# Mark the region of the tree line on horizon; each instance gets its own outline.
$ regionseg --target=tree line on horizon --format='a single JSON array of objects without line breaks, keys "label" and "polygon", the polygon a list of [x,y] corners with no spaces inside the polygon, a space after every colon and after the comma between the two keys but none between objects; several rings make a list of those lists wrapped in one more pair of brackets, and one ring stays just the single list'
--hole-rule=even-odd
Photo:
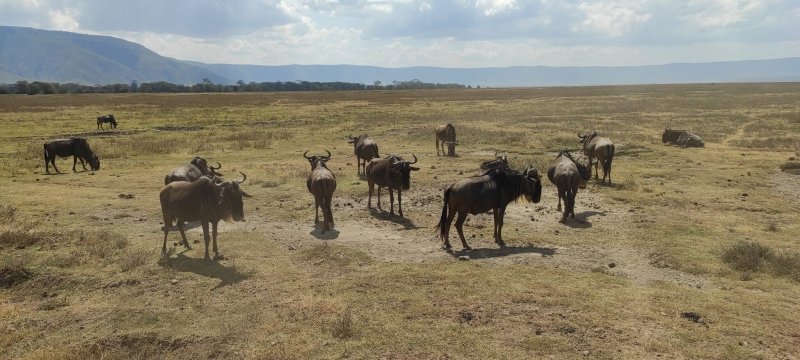
[{"label": "tree line on horizon", "polygon": [[370,90],[425,89],[463,89],[472,87],[463,84],[449,83],[444,84],[423,82],[417,79],[406,81],[394,81],[385,85],[380,81],[376,81],[371,85],[358,83],[338,82],[283,81],[271,82],[252,82],[246,83],[240,80],[233,84],[215,84],[206,78],[202,82],[191,85],[175,84],[164,81],[139,83],[135,80],[128,84],[123,83],[87,85],[72,83],[64,83],[33,81],[18,81],[12,84],[0,84],[0,94],[23,94],[32,95],[41,94],[106,93],[191,93],[214,92],[266,92],[299,91]]}]

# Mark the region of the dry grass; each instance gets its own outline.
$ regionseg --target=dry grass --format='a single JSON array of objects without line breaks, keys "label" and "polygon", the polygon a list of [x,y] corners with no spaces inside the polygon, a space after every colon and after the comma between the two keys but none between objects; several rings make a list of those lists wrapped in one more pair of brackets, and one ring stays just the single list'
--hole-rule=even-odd
[{"label": "dry grass", "polygon": [[[800,316],[792,311],[799,295],[800,209],[797,187],[780,169],[788,157],[797,157],[799,84],[710,84],[571,88],[255,94],[0,96],[0,170],[0,241],[4,286],[0,291],[0,358],[42,358],[221,358],[582,358],[587,350],[592,358],[785,358],[800,348],[793,330]],[[499,249],[491,240],[491,214],[471,215],[464,228],[475,251],[466,262],[440,251],[433,229],[441,211],[443,186],[478,172],[478,163],[506,151],[513,167],[535,166],[543,176],[556,150],[578,150],[576,132],[594,129],[617,143],[612,187],[593,182],[578,194],[577,220],[559,225],[553,186],[544,178],[543,200],[538,204],[514,203],[507,210],[504,233],[509,248]],[[166,172],[197,154],[220,162],[228,179],[247,172],[246,223],[220,225],[219,246],[225,260],[205,263],[200,227],[186,232],[193,249],[184,252],[176,232],[169,233],[167,255],[161,258],[161,216],[157,196]],[[355,160],[345,135],[367,133],[377,141],[383,154],[418,155],[420,170],[412,175],[412,189],[403,192],[405,219],[366,209],[366,180],[355,175]],[[313,227],[313,200],[304,187],[309,165],[301,156],[304,151],[333,153],[329,166],[338,177],[333,209],[337,230],[322,235]],[[101,157],[101,171],[43,175],[41,144],[49,138],[84,135]],[[460,143],[456,158],[435,157],[432,128],[448,122],[456,124]],[[706,139],[705,149],[683,149],[661,145],[660,132],[668,126],[693,130]],[[108,112],[119,114],[119,129],[95,133],[94,115]],[[679,317],[682,312],[695,312],[708,320],[707,327]],[[70,169],[72,159],[58,159],[60,170]]]}]

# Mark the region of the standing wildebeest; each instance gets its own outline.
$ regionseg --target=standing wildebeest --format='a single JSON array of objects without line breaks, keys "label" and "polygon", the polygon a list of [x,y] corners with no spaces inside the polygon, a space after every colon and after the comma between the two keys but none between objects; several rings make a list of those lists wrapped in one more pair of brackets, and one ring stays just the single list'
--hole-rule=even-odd
[{"label": "standing wildebeest", "polygon": [[103,129],[103,123],[109,123],[112,129],[117,127],[117,123],[112,113],[107,115],[104,115],[97,117],[97,127],[101,129]]},{"label": "standing wildebeest", "polygon": [[602,183],[604,183],[607,175],[609,184],[611,184],[611,166],[615,152],[615,147],[612,141],[605,137],[599,137],[595,130],[591,134],[585,135],[579,132],[578,137],[582,139],[580,142],[583,147],[583,152],[589,159],[589,167],[594,160],[595,170],[595,179],[598,179],[599,172],[598,169],[598,162],[603,170],[603,176]]},{"label": "standing wildebeest", "polygon": [[457,145],[456,134],[454,126],[450,123],[438,126],[435,130],[436,140],[437,156],[439,156],[440,148],[440,141],[441,143],[441,151],[442,155],[446,154],[444,149],[445,143],[448,147],[447,156],[456,156],[455,151],[455,146]]},{"label": "standing wildebeest", "polygon": [[393,209],[394,201],[393,190],[396,189],[398,193],[398,202],[399,216],[403,218],[401,191],[410,189],[410,172],[419,170],[420,168],[409,166],[417,162],[416,156],[412,154],[414,158],[414,162],[409,162],[398,156],[394,155],[390,155],[384,158],[372,159],[366,166],[365,170],[368,180],[369,191],[368,204],[368,208],[371,208],[371,200],[374,185],[378,185],[378,208],[380,208],[380,195],[382,187],[387,187],[390,193],[390,214],[394,215]]},{"label": "standing wildebeest", "polygon": [[46,173],[49,173],[49,164],[52,164],[57,173],[60,173],[56,166],[55,161],[56,157],[64,157],[73,156],[73,172],[76,172],[75,167],[78,160],[80,160],[84,170],[87,170],[84,161],[88,162],[93,171],[100,170],[100,165],[99,158],[93,153],[88,143],[84,138],[71,137],[67,139],[57,139],[49,141],[44,144],[44,157],[46,168]]},{"label": "standing wildebeest", "polygon": [[172,182],[164,186],[159,194],[164,224],[164,240],[161,253],[166,253],[166,242],[169,230],[175,220],[182,238],[182,242],[187,249],[191,249],[186,238],[183,225],[184,221],[201,221],[205,244],[205,259],[209,261],[209,233],[208,224],[211,223],[212,228],[214,259],[220,258],[217,246],[217,227],[220,220],[228,222],[244,220],[243,202],[242,197],[252,197],[242,190],[239,185],[245,181],[246,175],[241,173],[244,179],[217,183],[207,177],[203,177],[193,182],[180,181]]},{"label": "standing wildebeest", "polygon": [[495,151],[495,159],[486,161],[480,164],[480,168],[484,170],[489,170],[501,167],[508,167],[507,155],[503,154],[502,156],[498,156]]},{"label": "standing wildebeest", "polygon": [[[354,145],[354,153],[357,159],[357,175],[361,174],[362,163],[361,161],[363,158],[363,165],[365,169],[367,163],[374,158],[379,158],[378,145],[365,134],[355,137],[348,135],[348,138],[351,140],[347,142]],[[363,172],[366,173],[366,168]]]},{"label": "standing wildebeest", "polygon": [[564,211],[560,223],[565,223],[568,215],[575,217],[574,211],[575,199],[578,189],[584,189],[591,176],[591,163],[587,166],[576,161],[568,151],[564,150],[559,153],[554,162],[549,168],[547,173],[549,181],[556,185],[558,194],[559,201],[557,210],[561,212],[561,200],[564,199]]},{"label": "standing wildebeest", "polygon": [[175,181],[184,181],[193,182],[204,176],[209,176],[214,178],[214,180],[219,182],[222,180],[215,177],[223,175],[215,171],[221,169],[221,164],[217,162],[218,167],[209,166],[205,158],[198,157],[194,157],[190,162],[174,169],[167,175],[165,177],[165,185]]},{"label": "standing wildebeest", "polygon": [[455,225],[464,249],[471,250],[465,240],[462,227],[468,214],[480,214],[492,209],[494,217],[494,241],[502,247],[505,246],[502,236],[503,219],[506,208],[509,203],[523,196],[528,202],[539,203],[541,196],[541,178],[536,169],[527,168],[522,174],[507,167],[500,167],[487,171],[482,175],[459,180],[448,187],[444,192],[444,203],[441,217],[437,227],[445,249],[450,250],[449,235],[450,225],[454,217],[458,215]]},{"label": "standing wildebeest", "polygon": [[308,150],[303,155],[310,163],[312,171],[309,175],[307,181],[307,189],[314,195],[315,201],[315,224],[319,222],[318,210],[322,206],[324,223],[322,232],[329,231],[334,225],[331,204],[333,194],[336,188],[336,180],[335,175],[326,167],[326,162],[330,160],[331,153],[326,150],[327,156],[316,155],[311,157],[307,156]]},{"label": "standing wildebeest", "polygon": [[703,139],[699,136],[688,131],[684,130],[674,130],[667,128],[662,135],[662,142],[666,144],[670,144],[684,147],[704,147],[704,143]]}]

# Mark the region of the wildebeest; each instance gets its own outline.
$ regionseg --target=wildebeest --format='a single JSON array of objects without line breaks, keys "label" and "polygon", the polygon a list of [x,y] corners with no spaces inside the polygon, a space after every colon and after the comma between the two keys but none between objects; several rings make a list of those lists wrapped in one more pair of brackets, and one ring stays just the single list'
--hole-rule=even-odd
[{"label": "wildebeest", "polygon": [[399,215],[403,218],[401,191],[410,189],[410,171],[419,171],[419,168],[410,166],[417,162],[417,157],[412,154],[414,158],[413,162],[406,161],[402,157],[394,155],[390,155],[384,158],[372,159],[366,166],[365,172],[367,176],[369,189],[368,208],[371,208],[371,199],[373,192],[374,185],[378,185],[378,208],[380,208],[380,195],[382,187],[387,187],[390,193],[390,214],[394,215],[393,209],[394,201],[393,190],[396,189],[398,193],[398,203]]},{"label": "wildebeest", "polygon": [[579,132],[578,136],[583,147],[583,152],[589,159],[589,167],[594,160],[595,170],[595,179],[597,179],[599,174],[598,167],[598,162],[603,170],[603,177],[602,182],[604,183],[607,176],[609,184],[611,184],[611,166],[615,153],[615,147],[612,141],[605,137],[598,136],[597,131],[593,131],[591,134],[585,135]]},{"label": "wildebeest", "polygon": [[495,159],[486,161],[480,164],[480,168],[484,170],[489,170],[501,167],[508,167],[507,155],[505,154],[498,156],[495,151]]},{"label": "wildebeest", "polygon": [[449,235],[450,225],[454,217],[458,216],[455,225],[464,249],[470,249],[465,240],[462,227],[468,214],[478,214],[492,210],[494,217],[494,240],[501,247],[505,245],[502,236],[503,219],[506,208],[509,203],[521,197],[530,202],[538,203],[541,198],[541,178],[536,169],[526,168],[523,174],[507,167],[499,167],[487,171],[482,175],[458,180],[447,188],[444,192],[444,204],[440,220],[437,227],[445,249],[450,250]]},{"label": "wildebeest", "polygon": [[442,155],[445,155],[444,145],[448,146],[447,156],[456,156],[455,151],[455,146],[457,145],[456,134],[454,126],[450,123],[438,126],[435,130],[436,144],[437,152],[437,156],[439,156],[440,148],[440,141],[441,143],[441,151]]},{"label": "wildebeest", "polygon": [[217,183],[206,177],[202,177],[193,182],[179,181],[171,182],[162,188],[159,195],[164,223],[164,240],[161,253],[166,253],[166,242],[169,230],[174,220],[182,237],[182,242],[187,248],[191,249],[186,238],[183,225],[185,221],[200,221],[202,226],[205,245],[205,259],[209,261],[209,222],[212,226],[213,248],[215,259],[220,259],[217,244],[217,227],[220,220],[228,222],[244,220],[243,197],[252,197],[240,189],[239,185],[246,180],[246,175],[242,173],[242,180],[226,181]]},{"label": "wildebeest", "polygon": [[217,167],[209,166],[205,158],[198,157],[194,157],[190,162],[174,169],[167,175],[165,177],[165,185],[175,181],[185,181],[192,182],[197,180],[204,176],[208,176],[212,178],[216,181],[221,182],[221,179],[216,178],[216,176],[223,176],[215,170],[221,169],[221,164],[217,161]]},{"label": "wildebeest", "polygon": [[92,151],[85,138],[71,137],[66,139],[57,139],[49,141],[44,144],[44,156],[46,171],[49,175],[49,166],[51,163],[57,173],[60,173],[56,166],[55,161],[56,157],[64,157],[73,156],[73,173],[77,162],[79,159],[85,171],[86,169],[85,162],[88,162],[93,171],[100,170],[100,165],[99,158]]},{"label": "wildebeest", "polygon": [[685,130],[674,130],[667,128],[662,135],[662,142],[666,144],[670,144],[684,147],[704,147],[704,143],[703,139],[699,136],[695,134]]},{"label": "wildebeest", "polygon": [[323,226],[323,232],[331,229],[334,225],[331,204],[333,194],[336,188],[336,180],[335,175],[326,167],[326,162],[330,160],[331,153],[326,150],[327,156],[316,155],[314,156],[307,156],[308,150],[303,155],[310,163],[312,171],[309,175],[307,181],[307,189],[314,195],[315,201],[315,224],[319,222],[318,210],[322,206],[324,223]]},{"label": "wildebeest", "polygon": [[354,153],[357,159],[357,174],[361,174],[362,162],[365,169],[366,165],[372,158],[380,158],[377,144],[365,134],[355,137],[348,135],[349,140],[348,143],[354,144]]},{"label": "wildebeest", "polygon": [[565,223],[568,215],[575,217],[574,211],[575,199],[578,189],[584,189],[591,176],[591,164],[587,165],[580,163],[574,159],[570,153],[565,150],[559,153],[554,162],[549,168],[547,174],[550,182],[556,185],[558,194],[559,201],[557,210],[561,212],[561,200],[564,199],[564,211],[560,223]]},{"label": "wildebeest", "polygon": [[97,126],[99,129],[103,129],[103,123],[109,123],[112,129],[117,127],[117,123],[112,113],[107,115],[104,115],[97,117]]}]

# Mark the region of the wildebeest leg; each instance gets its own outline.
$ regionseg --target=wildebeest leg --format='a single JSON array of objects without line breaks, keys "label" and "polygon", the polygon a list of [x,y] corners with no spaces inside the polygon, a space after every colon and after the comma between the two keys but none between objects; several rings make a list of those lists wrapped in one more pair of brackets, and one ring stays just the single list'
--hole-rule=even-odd
[{"label": "wildebeest leg", "polygon": [[[315,193],[314,195],[315,199],[315,226],[319,221],[319,219],[318,214],[320,206],[322,206],[322,195],[320,194]],[[323,208],[323,218],[324,216],[324,206]]]},{"label": "wildebeest leg", "polygon": [[55,156],[50,159],[51,163],[53,166],[56,172],[60,174],[60,171],[57,169],[55,161],[56,157]]},{"label": "wildebeest leg", "polygon": [[380,204],[381,192],[382,188],[383,187],[379,186],[377,188],[377,196],[378,198],[377,203],[377,207],[378,209],[382,209]]},{"label": "wildebeest leg", "polygon": [[390,214],[393,215],[394,215],[393,208],[394,202],[393,189],[390,187],[388,187],[388,191],[390,192]]},{"label": "wildebeest leg", "polygon": [[570,192],[568,195],[570,198],[570,203],[569,207],[571,216],[574,220],[575,214],[574,210],[575,206],[576,196],[578,189],[576,185]]},{"label": "wildebeest leg", "polygon": [[162,249],[162,254],[165,254],[167,250],[166,251],[166,246],[167,238],[169,230],[169,226],[171,226],[171,220],[167,220],[167,218],[165,215],[164,228],[163,226],[164,235],[164,239]]},{"label": "wildebeest leg", "polygon": [[211,223],[212,227],[212,240],[214,256],[214,260],[219,260],[223,258],[219,254],[217,244],[217,233],[218,222],[213,222]]},{"label": "wildebeest leg", "polygon": [[[561,218],[559,222],[561,223],[565,223],[566,221],[569,210],[569,202],[567,193],[567,189],[559,189],[558,193],[559,199],[560,202],[563,197],[564,203],[564,210]],[[558,211],[561,211],[561,208],[559,207]]]},{"label": "wildebeest leg", "polygon": [[437,135],[436,140],[436,144],[437,156],[439,156],[440,149],[440,145],[439,140]]},{"label": "wildebeest leg", "polygon": [[463,225],[467,216],[468,213],[465,211],[459,211],[458,213],[458,217],[456,220],[455,225],[464,249],[467,250],[471,250],[471,249],[467,244],[465,238],[463,234]]},{"label": "wildebeest leg", "polygon": [[[598,177],[598,167],[599,159],[595,158],[594,160],[595,170],[595,178],[597,181]],[[593,158],[589,158],[590,163],[590,167],[593,160]]]},{"label": "wildebeest leg", "polygon": [[73,160],[73,169],[72,167],[73,172],[76,172],[76,169],[75,169],[78,159],[77,155],[74,155],[73,158],[74,162]]},{"label": "wildebeest leg", "polygon": [[371,207],[371,198],[373,193],[374,187],[374,183],[370,180],[368,180],[369,191],[368,194],[368,209],[372,208]]},{"label": "wildebeest leg", "polygon": [[557,189],[557,193],[558,201],[557,211],[561,212],[560,211],[562,210],[561,203],[562,198],[561,194],[561,190],[559,189]]},{"label": "wildebeest leg", "polygon": [[504,222],[504,215],[505,209],[506,208],[502,207],[496,210],[497,214],[496,220],[495,220],[497,231],[497,235],[495,241],[496,243],[502,247],[505,247],[505,243],[503,239],[502,238],[502,229]]},{"label": "wildebeest leg", "polygon": [[[451,210],[448,215],[446,221],[443,225],[445,228],[444,245],[445,249],[449,251],[451,249],[451,245],[449,241],[449,234],[450,226],[452,222],[456,215],[457,211],[452,211],[454,210],[450,209]],[[445,205],[448,206],[449,208],[449,205]]]},{"label": "wildebeest leg", "polygon": [[178,228],[182,238],[182,243],[186,248],[190,250],[192,249],[189,244],[185,235],[184,224],[184,220],[182,219],[177,219],[176,224]]},{"label": "wildebeest leg", "polygon": [[334,226],[334,222],[333,218],[331,205],[332,201],[332,193],[326,195],[322,198],[326,201],[324,203],[323,214],[324,220],[328,226],[328,230]]},{"label": "wildebeest leg", "polygon": [[402,198],[401,194],[402,190],[401,188],[398,188],[398,202],[399,216],[402,217],[403,217],[402,206]]},{"label": "wildebeest leg", "polygon": [[203,231],[204,240],[205,246],[205,254],[204,259],[208,261],[210,261],[209,250],[209,246],[210,238],[209,233],[208,222],[206,221],[202,221],[201,223]]},{"label": "wildebeest leg", "polygon": [[84,159],[81,157],[78,158],[78,159],[82,165],[82,166],[84,170],[84,171],[88,171],[88,169],[86,168]]}]

